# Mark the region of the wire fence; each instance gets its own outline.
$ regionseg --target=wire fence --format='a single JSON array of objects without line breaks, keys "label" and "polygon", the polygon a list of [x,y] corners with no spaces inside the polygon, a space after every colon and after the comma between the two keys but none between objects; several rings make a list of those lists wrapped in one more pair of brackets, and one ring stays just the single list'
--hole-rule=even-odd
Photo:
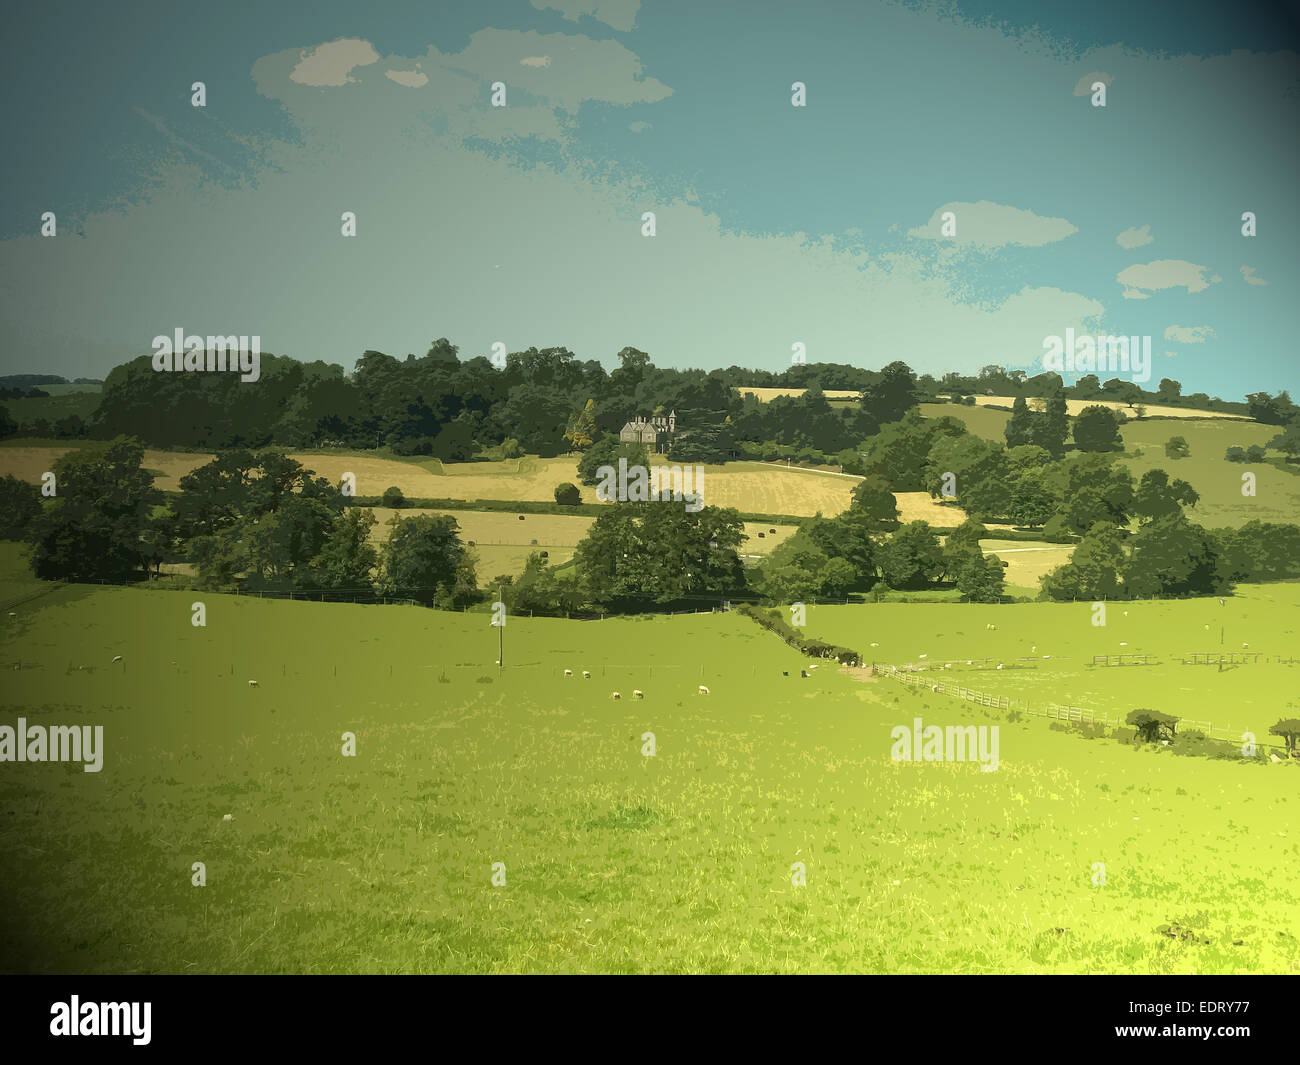
[{"label": "wire fence", "polygon": [[[921,675],[930,669],[930,665],[907,665],[902,667],[878,663],[874,668],[876,673],[912,687],[927,687],[935,693],[947,695],[990,708],[1019,712],[1026,715],[1083,724],[1094,724],[1112,728],[1124,726],[1126,722],[1118,715],[1112,716],[1100,711],[1046,700],[1036,706],[1025,700],[996,695],[941,681],[934,681]],[[1210,721],[1179,717],[1178,727],[1203,733],[1207,738],[1241,743],[1244,729],[1234,728],[1229,724],[1217,725]],[[1270,749],[1286,753],[1286,744],[1257,740],[1256,748]]]}]

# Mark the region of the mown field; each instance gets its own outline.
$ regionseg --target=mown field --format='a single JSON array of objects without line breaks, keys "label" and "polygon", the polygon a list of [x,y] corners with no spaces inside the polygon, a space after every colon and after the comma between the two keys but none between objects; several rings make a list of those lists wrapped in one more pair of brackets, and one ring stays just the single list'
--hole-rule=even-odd
[{"label": "mown field", "polygon": [[[376,543],[387,541],[390,531],[386,524],[395,516],[406,517],[421,514],[448,514],[456,519],[463,542],[472,541],[479,558],[478,573],[481,583],[498,574],[516,574],[521,572],[530,552],[547,551],[549,563],[554,566],[569,560],[595,519],[587,516],[543,515],[526,515],[522,523],[517,514],[451,510],[440,511],[417,508],[394,509],[378,507],[373,509],[379,523],[371,530],[371,540]],[[794,526],[782,525],[775,526],[750,522],[743,525],[747,539],[740,548],[740,554],[754,559],[765,557],[796,530]]]},{"label": "mown field", "polygon": [[[487,615],[206,596],[207,628],[189,625],[191,594],[73,587],[50,594],[8,620],[0,647],[0,723],[104,724],[106,763],[98,775],[60,764],[0,765],[0,865],[7,890],[0,951],[5,970],[48,972],[1300,972],[1296,768],[1213,762],[1073,736],[890,682],[865,683],[825,667],[801,681],[798,654],[739,614],[590,621],[510,619],[503,672]],[[808,629],[878,642],[881,656],[902,660],[964,648],[1011,656],[1032,633],[1057,637],[1074,660],[1097,633],[1051,606],[881,606],[810,610]],[[999,767],[890,761],[891,727],[925,724],[999,725]],[[1206,607],[1199,602],[1154,605],[1155,642],[1190,639]],[[1237,628],[1293,640],[1278,617],[1291,600],[1255,603]],[[357,757],[340,756],[343,732],[356,733]],[[207,887],[191,886],[192,862],[206,863]],[[793,863],[805,863],[807,887],[792,885]],[[644,733],[653,731],[658,753],[643,757]],[[505,863],[505,886],[491,884],[495,862]],[[1222,692],[1198,688],[1203,709]]]}]

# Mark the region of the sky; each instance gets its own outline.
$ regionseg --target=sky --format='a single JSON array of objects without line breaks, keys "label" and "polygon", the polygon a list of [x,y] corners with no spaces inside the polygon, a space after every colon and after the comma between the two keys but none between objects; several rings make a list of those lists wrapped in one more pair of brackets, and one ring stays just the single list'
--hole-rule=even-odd
[{"label": "sky", "polygon": [[[3,42],[5,167],[0,182],[0,370],[99,377],[171,332],[260,335],[262,351],[351,365],[368,348],[403,357],[446,335],[469,356],[560,345],[613,367],[621,347],[638,346],[662,366],[787,368],[797,342],[809,360],[877,367],[896,359],[935,375],[993,364],[1042,372],[1045,338],[1074,333],[1151,336],[1150,384],[1166,376],[1224,399],[1300,386],[1296,175],[1300,170],[1300,18],[1288,4],[969,2],[480,0],[470,3],[191,3],[75,4],[54,2],[12,13]],[[356,236],[342,235],[342,213],[355,212]],[[41,235],[43,212],[55,213],[56,235]],[[493,83],[505,84],[505,107],[492,106]],[[1257,233],[1243,236],[1243,212],[1253,212]],[[205,107],[192,106],[196,81],[205,83]],[[792,106],[794,83],[804,84],[806,106]],[[1096,82],[1106,84],[1105,106],[1093,106]]]}]

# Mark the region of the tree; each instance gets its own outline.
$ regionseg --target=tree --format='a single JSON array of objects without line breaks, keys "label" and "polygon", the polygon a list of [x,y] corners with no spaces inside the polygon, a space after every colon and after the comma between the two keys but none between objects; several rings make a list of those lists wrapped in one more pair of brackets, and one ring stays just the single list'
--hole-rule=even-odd
[{"label": "tree", "polygon": [[1007,564],[995,555],[968,558],[956,576],[956,587],[964,601],[975,602],[999,602],[1004,594],[1004,572]]},{"label": "tree", "polygon": [[1147,742],[1156,742],[1163,738],[1172,740],[1175,735],[1178,718],[1155,710],[1139,708],[1132,711],[1126,716],[1126,723],[1134,726],[1139,737]]},{"label": "tree", "polygon": [[1074,437],[1076,445],[1080,450],[1087,452],[1098,452],[1114,450],[1120,442],[1119,429],[1119,420],[1110,408],[1102,405],[1091,405],[1081,410],[1074,423]]},{"label": "tree", "polygon": [[1247,461],[1246,451],[1241,446],[1231,446],[1226,449],[1225,455],[1226,461],[1241,463]]},{"label": "tree", "polygon": [[388,522],[390,533],[382,555],[381,585],[386,595],[413,599],[428,606],[440,599],[464,598],[466,550],[458,535],[458,524],[452,516],[424,514],[403,518],[396,515]]},{"label": "tree", "polygon": [[584,451],[593,444],[599,431],[596,426],[594,407],[594,400],[589,398],[582,409],[574,413],[564,434],[564,438],[570,443],[572,450]]},{"label": "tree", "polygon": [[644,445],[637,443],[625,443],[620,441],[617,436],[606,436],[591,446],[578,462],[579,483],[589,486],[594,486],[599,482],[598,469],[603,466],[608,466],[615,470],[619,469],[619,458],[624,459],[629,468],[637,466],[649,469],[650,462],[648,453]]},{"label": "tree", "polygon": [[1161,595],[1182,596],[1223,592],[1227,582],[1220,567],[1218,546],[1202,527],[1189,522],[1180,512],[1159,517],[1140,528],[1133,539],[1132,551],[1124,570],[1125,587],[1135,597]]},{"label": "tree", "polygon": [[346,510],[334,522],[319,553],[310,561],[308,584],[323,589],[369,589],[373,573],[378,563],[378,553],[370,542],[371,529],[378,523],[372,509],[361,507],[353,507]]},{"label": "tree", "polygon": [[1288,719],[1281,719],[1269,728],[1269,734],[1282,736],[1285,741],[1287,751],[1294,753],[1297,748],[1297,742],[1300,738],[1300,719],[1292,718]]},{"label": "tree", "polygon": [[26,535],[29,527],[41,513],[41,498],[39,489],[34,485],[10,475],[5,475],[0,481],[0,540],[22,540]]},{"label": "tree", "polygon": [[90,580],[125,580],[140,574],[146,563],[145,533],[149,530],[153,509],[163,498],[153,485],[153,477],[143,467],[144,447],[134,438],[117,437],[101,452],[80,450],[63,454],[53,464],[57,494],[36,514],[27,531],[32,546],[31,564],[35,575],[44,579]]},{"label": "tree", "polygon": [[1028,527],[1041,526],[1050,520],[1056,511],[1057,499],[1048,486],[1042,470],[1031,470],[1016,480],[1012,486],[1010,506],[1006,514],[1016,525]]},{"label": "tree", "polygon": [[1004,432],[1007,448],[1015,448],[1033,443],[1032,420],[1032,415],[1028,407],[1027,401],[1023,395],[1017,395],[1013,403],[1012,414],[1005,427]]},{"label": "tree", "polygon": [[1275,436],[1269,441],[1267,446],[1286,453],[1288,462],[1300,461],[1300,417],[1289,422],[1283,432]]},{"label": "tree", "polygon": [[1125,559],[1120,530],[1110,522],[1098,521],[1091,527],[1072,553],[1070,561],[1040,578],[1044,594],[1053,600],[1105,600],[1117,598],[1122,591],[1121,574]]},{"label": "tree", "polygon": [[1266,449],[1259,445],[1251,445],[1246,448],[1246,461],[1250,463],[1258,463],[1264,461],[1266,454]]},{"label": "tree", "polygon": [[1062,508],[1063,521],[1070,531],[1082,534],[1098,521],[1108,521],[1120,526],[1127,526],[1134,496],[1133,478],[1127,468],[1114,463],[1106,455],[1086,454],[1069,463],[1065,472]]},{"label": "tree", "polygon": [[861,407],[880,424],[899,421],[905,413],[916,405],[918,396],[916,376],[903,361],[895,361],[882,368],[879,379],[862,390],[860,401]]},{"label": "tree", "polygon": [[386,507],[396,509],[404,507],[406,502],[403,491],[397,486],[391,486],[384,490],[382,497],[382,504]]},{"label": "tree", "polygon": [[560,505],[575,506],[581,502],[581,496],[579,488],[570,482],[565,482],[556,486],[554,493],[555,502]]},{"label": "tree", "polygon": [[914,521],[892,534],[880,549],[879,558],[882,575],[890,587],[898,589],[921,589],[938,579],[944,571],[943,551],[929,524],[923,521]]},{"label": "tree", "polygon": [[1176,460],[1186,458],[1190,456],[1190,448],[1186,439],[1181,436],[1173,436],[1168,440],[1164,446],[1164,450],[1166,457]]},{"label": "tree", "polygon": [[869,475],[856,485],[852,492],[850,508],[853,513],[860,515],[865,519],[867,530],[872,534],[894,531],[899,527],[899,513],[896,499],[887,481],[878,475]]},{"label": "tree", "polygon": [[737,550],[745,535],[737,510],[705,506],[693,514],[677,503],[618,503],[603,509],[574,553],[587,600],[618,609],[651,603],[662,604],[690,596],[731,594],[745,588],[743,568]]},{"label": "tree", "polygon": [[1169,515],[1180,514],[1182,506],[1195,506],[1200,497],[1188,482],[1177,478],[1171,482],[1166,471],[1154,469],[1146,472],[1140,480],[1131,511],[1145,523]]}]

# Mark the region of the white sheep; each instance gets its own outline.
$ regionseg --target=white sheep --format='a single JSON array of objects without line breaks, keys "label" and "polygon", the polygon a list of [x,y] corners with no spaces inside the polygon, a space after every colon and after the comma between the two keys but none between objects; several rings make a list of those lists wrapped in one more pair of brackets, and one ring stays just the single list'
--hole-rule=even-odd
[{"label": "white sheep", "polygon": [[638,689],[633,691],[634,698],[639,699],[644,699],[644,692]]},{"label": "white sheep", "polygon": [[1003,669],[1003,664],[999,663],[996,667],[997,671]]},{"label": "white sheep", "polygon": [[118,663],[123,661],[123,656],[117,655],[112,659],[112,663]]},{"label": "white sheep", "polygon": [[591,674],[588,670],[583,670],[582,675],[584,679],[591,679]]},{"label": "white sheep", "polygon": [[258,680],[249,680],[247,685],[251,688],[256,688],[260,686]]},{"label": "white sheep", "polygon": [[614,700],[621,700],[621,693],[617,691],[613,691],[611,694],[611,698]]},{"label": "white sheep", "polygon": [[564,676],[569,677],[573,676],[572,670],[568,669],[564,669]]},{"label": "white sheep", "polygon": [[232,822],[233,818],[231,814],[227,813],[227,814],[223,815],[222,822]]},{"label": "white sheep", "polygon": [[704,685],[698,685],[698,694],[705,695],[711,694],[708,687]]}]

